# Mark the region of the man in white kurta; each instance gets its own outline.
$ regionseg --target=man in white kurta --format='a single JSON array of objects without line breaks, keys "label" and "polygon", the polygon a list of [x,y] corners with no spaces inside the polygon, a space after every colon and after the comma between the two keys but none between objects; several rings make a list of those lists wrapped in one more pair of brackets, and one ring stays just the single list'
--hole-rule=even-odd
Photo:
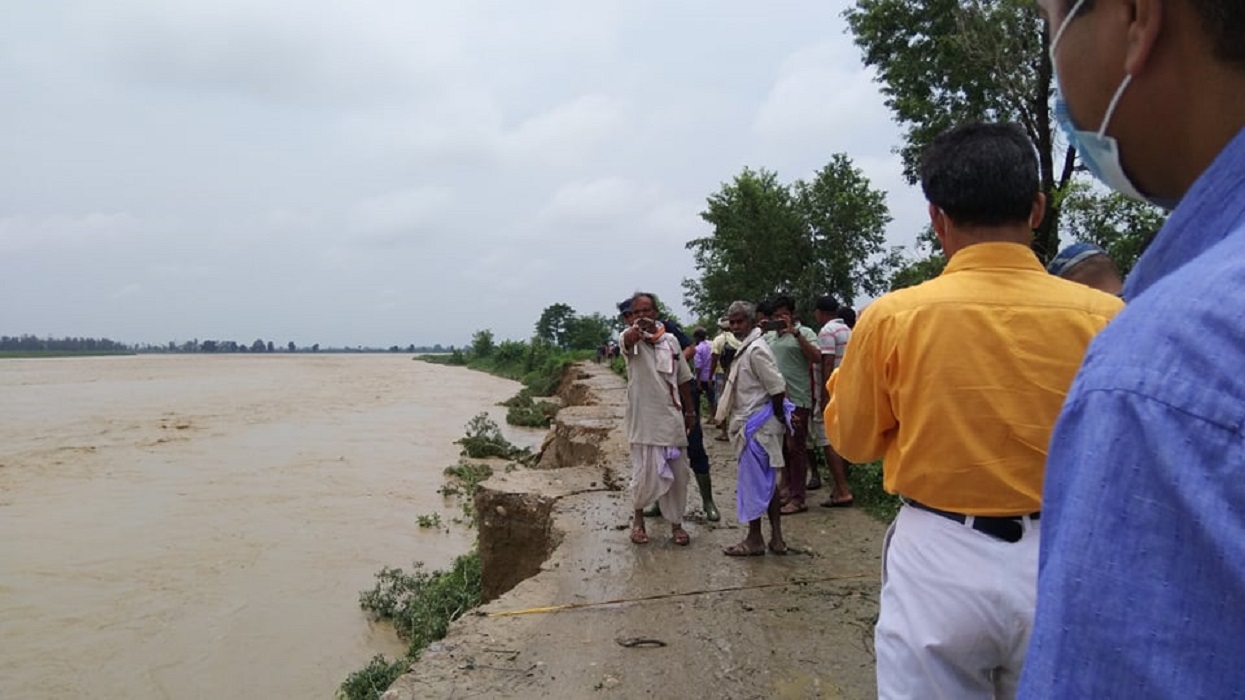
[{"label": "man in white kurta", "polygon": [[638,545],[648,542],[642,511],[654,502],[658,503],[663,517],[671,524],[673,541],[679,545],[687,545],[691,539],[681,524],[685,508],[690,471],[687,453],[687,432],[692,421],[696,420],[690,389],[693,376],[677,340],[662,329],[655,319],[656,311],[654,300],[648,294],[637,294],[632,303],[631,315],[635,323],[619,335],[628,370],[628,400],[625,423],[630,450],[632,472],[630,487],[633,499],[634,516],[631,540]]},{"label": "man in white kurta", "polygon": [[777,471],[784,467],[783,444],[792,405],[786,401],[786,383],[778,368],[772,352],[754,323],[754,306],[745,302],[736,302],[731,305],[728,315],[730,326],[741,344],[732,365],[723,395],[719,400],[718,419],[726,424],[739,466],[737,489],[738,521],[748,523],[749,533],[743,541],[724,550],[727,556],[751,556],[764,554],[766,547],[761,531],[761,517],[768,514],[772,531],[768,549],[775,554],[785,554],[788,550],[782,535],[776,484]]}]

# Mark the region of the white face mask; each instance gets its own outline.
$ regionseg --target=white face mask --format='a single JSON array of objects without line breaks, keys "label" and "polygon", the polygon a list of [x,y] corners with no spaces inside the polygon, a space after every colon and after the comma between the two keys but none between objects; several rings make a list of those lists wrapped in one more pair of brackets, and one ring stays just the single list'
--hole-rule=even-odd
[{"label": "white face mask", "polygon": [[[1118,142],[1114,137],[1106,136],[1106,131],[1124,93],[1131,82],[1133,75],[1127,74],[1109,104],[1100,127],[1096,132],[1080,130],[1074,123],[1061,88],[1057,85],[1054,108],[1054,117],[1079,155],[1082,162],[1093,175],[1109,187],[1129,197],[1154,204],[1169,210],[1175,207],[1175,203],[1144,196],[1127,175],[1122,167]],[[1051,41],[1050,56],[1052,67],[1056,65],[1056,49],[1070,23],[1087,0],[1078,0],[1067,15]]]}]

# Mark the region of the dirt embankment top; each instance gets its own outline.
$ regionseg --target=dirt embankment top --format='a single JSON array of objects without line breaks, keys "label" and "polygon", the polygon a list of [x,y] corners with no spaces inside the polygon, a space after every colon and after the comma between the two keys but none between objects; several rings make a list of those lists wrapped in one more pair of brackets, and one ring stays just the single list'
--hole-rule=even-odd
[{"label": "dirt embankment top", "polygon": [[616,697],[816,698],[875,698],[871,628],[877,612],[877,574],[883,526],[860,511],[818,509],[783,521],[792,555],[736,559],[724,557],[720,549],[741,539],[745,529],[733,520],[735,465],[724,443],[707,439],[723,522],[709,525],[690,507],[687,527],[694,541],[686,548],[673,545],[659,519],[649,523],[654,542],[641,547],[629,543],[627,527],[631,504],[624,490],[629,469],[627,445],[621,431],[626,385],[606,367],[588,364],[572,368],[559,392],[565,404],[545,444],[538,468],[494,475],[477,495],[486,605],[455,623],[446,638],[428,649],[421,660],[384,695],[385,700],[452,697],[567,698],[604,694]]}]

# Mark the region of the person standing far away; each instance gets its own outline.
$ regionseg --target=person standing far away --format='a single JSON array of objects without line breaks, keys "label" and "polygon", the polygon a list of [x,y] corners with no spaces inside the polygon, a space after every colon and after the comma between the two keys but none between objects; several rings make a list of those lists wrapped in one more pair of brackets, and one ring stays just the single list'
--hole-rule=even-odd
[{"label": "person standing far away", "polygon": [[811,415],[809,435],[812,443],[823,450],[833,481],[833,488],[828,500],[821,503],[823,507],[849,507],[855,502],[847,481],[845,460],[832,449],[826,434],[823,416],[830,397],[823,384],[841,363],[849,341],[852,331],[838,315],[840,306],[837,300],[828,295],[818,298],[813,315],[820,328],[818,332],[818,343],[821,355],[819,363],[814,366],[814,391],[817,407]]},{"label": "person standing far away", "polygon": [[643,509],[654,502],[659,504],[661,514],[671,525],[672,538],[675,544],[686,546],[691,538],[682,526],[690,471],[687,450],[687,434],[696,422],[696,414],[693,409],[691,386],[693,378],[679,343],[656,319],[655,301],[648,293],[637,293],[624,314],[633,324],[620,333],[620,344],[627,363],[628,387],[625,422],[632,466],[630,485],[634,511],[630,540],[636,544],[648,544]]},{"label": "person standing far away", "polygon": [[788,296],[779,296],[773,302],[773,314],[769,320],[774,329],[767,331],[763,338],[768,343],[786,383],[786,396],[796,407],[791,423],[793,431],[785,440],[786,502],[781,509],[782,515],[791,515],[807,511],[806,498],[806,481],[808,476],[809,458],[807,442],[810,417],[813,406],[812,379],[811,366],[820,362],[817,334],[811,329],[800,324],[796,316],[795,302]]},{"label": "person standing far away", "polygon": [[1076,243],[1065,248],[1046,266],[1049,272],[1061,278],[1080,283],[1117,296],[1122,295],[1123,281],[1118,270],[1109,255],[1100,247],[1091,243]]},{"label": "person standing far away", "polygon": [[[704,396],[709,407],[709,414],[711,418],[716,412],[716,394],[712,379],[712,346],[707,337],[707,331],[702,328],[696,328],[693,333],[693,337],[695,346],[693,364],[693,370],[696,375],[696,390],[697,397]],[[696,409],[700,409],[699,398]]]},{"label": "person standing far away", "polygon": [[[725,386],[726,376],[729,371],[730,365],[741,342],[735,336],[730,330],[730,325],[727,317],[720,317],[718,321],[719,334],[713,340],[711,346],[711,372],[713,376],[716,397],[721,397]],[[714,438],[722,442],[727,440],[727,426],[723,423],[716,420],[716,407],[713,418],[719,428],[719,435]]]},{"label": "person standing far away", "polygon": [[931,223],[949,263],[939,278],[880,297],[860,316],[842,363],[827,385],[830,396],[825,418],[831,444],[844,457],[860,464],[883,458],[883,487],[904,501],[884,541],[879,619],[875,627],[876,672],[880,698],[953,698],[960,700],[1015,697],[1033,616],[1042,517],[1041,491],[1049,437],[1067,390],[1090,341],[1124,305],[1116,297],[1050,275],[1029,247],[1032,231],[1042,220],[1046,203],[1040,187],[1036,149],[1020,127],[1010,124],[967,124],[937,136],[924,153],[919,172]]},{"label": "person standing far away", "polygon": [[1044,537],[1035,628],[1021,693],[1025,698],[1245,698],[1245,381],[1245,3],[1240,0],[1038,0],[1052,37],[1050,50],[1060,91],[1055,110],[1085,166],[1112,189],[1172,209],[1170,217],[1130,272],[1123,288],[1128,307],[1094,342],[1070,392],[1054,432],[1045,487]]},{"label": "person standing far away", "polygon": [[[729,307],[727,318],[733,333],[740,342],[719,405],[718,422],[728,426],[738,465],[737,516],[739,522],[748,524],[748,534],[742,542],[724,549],[726,556],[748,556],[763,555],[767,549],[776,554],[787,554],[787,546],[782,535],[777,473],[784,465],[783,443],[795,406],[785,399],[786,383],[778,368],[771,350],[756,325],[754,306],[738,300]],[[762,515],[768,515],[771,527],[771,538],[768,544],[762,539],[761,522]]]}]

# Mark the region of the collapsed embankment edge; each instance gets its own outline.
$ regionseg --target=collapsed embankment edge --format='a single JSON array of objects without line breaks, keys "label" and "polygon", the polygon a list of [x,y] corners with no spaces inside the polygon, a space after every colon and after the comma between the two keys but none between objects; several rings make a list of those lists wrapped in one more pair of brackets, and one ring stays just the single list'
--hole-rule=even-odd
[{"label": "collapsed embankment edge", "polygon": [[[623,484],[613,465],[626,463],[626,443],[621,431],[626,401],[625,381],[606,367],[589,363],[578,363],[568,368],[556,393],[563,406],[555,418],[533,468],[496,474],[483,483],[474,498],[478,521],[478,540],[484,601],[505,600],[520,583],[531,581],[536,584],[562,541],[564,532],[557,526],[559,503],[566,497],[585,493],[619,491]],[[413,700],[426,690],[421,674],[428,662],[421,659],[393,683],[381,700]],[[452,625],[448,636],[455,636],[466,623],[476,627],[482,620],[461,619]]]}]

